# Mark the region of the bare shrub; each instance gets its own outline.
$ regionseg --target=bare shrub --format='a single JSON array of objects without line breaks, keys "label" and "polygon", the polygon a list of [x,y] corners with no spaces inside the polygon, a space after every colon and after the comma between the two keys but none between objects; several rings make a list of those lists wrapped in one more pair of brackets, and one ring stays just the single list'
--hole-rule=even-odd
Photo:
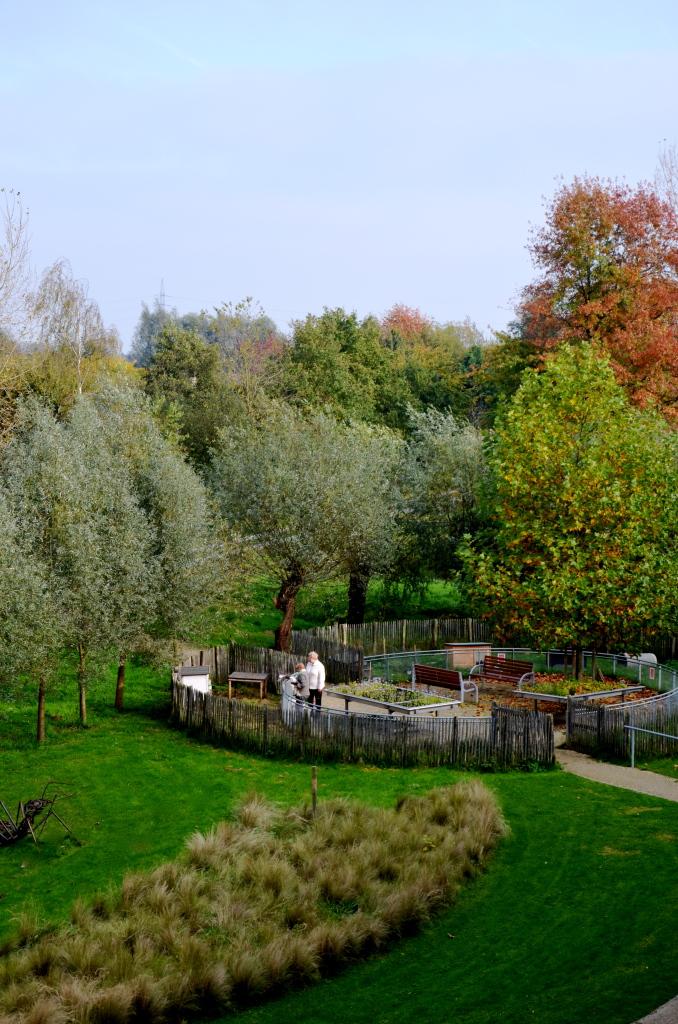
[{"label": "bare shrub", "polygon": [[302,809],[286,812],[252,796],[238,810],[236,823],[219,825],[206,834],[191,836],[181,857],[148,873],[127,876],[118,892],[96,898],[91,904],[75,903],[69,927],[42,933],[24,921],[19,937],[0,960],[0,1021],[9,1024],[61,1024],[67,1020],[89,1024],[143,1021],[152,1024],[220,1011],[256,1000],[272,990],[310,982],[418,927],[441,905],[450,902],[465,877],[474,876],[506,828],[492,795],[478,783],[463,783],[416,798],[408,796],[393,812],[335,799],[319,806],[315,818]]}]

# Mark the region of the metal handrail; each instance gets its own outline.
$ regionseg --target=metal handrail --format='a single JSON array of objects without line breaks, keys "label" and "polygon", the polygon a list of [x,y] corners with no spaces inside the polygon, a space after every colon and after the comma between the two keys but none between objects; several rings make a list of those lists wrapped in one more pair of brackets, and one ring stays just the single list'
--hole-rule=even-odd
[{"label": "metal handrail", "polygon": [[[660,663],[652,664],[632,658],[607,652],[596,652],[596,657],[599,662],[612,662],[611,669],[613,675],[617,676],[619,668],[638,668],[638,681],[644,685],[657,681],[656,690],[660,693],[678,689],[678,671]],[[407,659],[413,664],[421,656],[445,655],[449,652],[445,648],[440,649],[406,650],[364,656],[364,665],[370,675],[373,663],[383,663],[387,670],[386,678],[389,679],[389,663],[397,659]],[[506,646],[497,646],[493,645],[491,649],[493,654],[502,653],[507,655],[526,654],[545,656],[549,668],[552,655],[564,656],[566,652],[561,649],[552,648],[540,651],[528,647]],[[643,679],[643,669],[654,672],[654,679]],[[593,651],[582,651],[583,659],[593,659]],[[667,675],[670,684],[666,689],[662,684]]]},{"label": "metal handrail", "polygon": [[631,759],[631,767],[635,767],[635,733],[640,732],[649,734],[678,741],[678,735],[670,734],[630,725],[624,725],[624,729],[631,732],[631,751],[630,755]]}]

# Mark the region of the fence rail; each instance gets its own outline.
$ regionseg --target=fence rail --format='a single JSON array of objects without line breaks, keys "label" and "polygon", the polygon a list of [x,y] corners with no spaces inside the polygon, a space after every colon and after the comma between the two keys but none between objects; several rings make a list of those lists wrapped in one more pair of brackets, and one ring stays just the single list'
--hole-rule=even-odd
[{"label": "fence rail", "polygon": [[410,766],[514,767],[527,764],[552,765],[554,760],[553,720],[550,715],[495,706],[491,716],[468,718],[457,716],[428,720],[410,717],[350,714],[323,709],[314,711],[284,694],[280,705],[266,705],[202,693],[180,683],[175,675],[172,682],[172,720],[177,726],[225,746],[271,755],[284,755],[319,761],[355,761],[403,767]]}]

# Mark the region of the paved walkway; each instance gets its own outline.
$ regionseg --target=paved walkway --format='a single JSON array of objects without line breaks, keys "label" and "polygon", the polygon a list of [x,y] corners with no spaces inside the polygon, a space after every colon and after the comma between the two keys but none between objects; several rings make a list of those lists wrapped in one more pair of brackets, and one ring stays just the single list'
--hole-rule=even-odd
[{"label": "paved walkway", "polygon": [[636,1022],[636,1024],[677,1024],[678,1020],[678,996]]},{"label": "paved walkway", "polygon": [[556,759],[562,768],[584,778],[640,793],[678,802],[678,779],[652,772],[598,761],[587,755],[574,751],[556,748]]}]

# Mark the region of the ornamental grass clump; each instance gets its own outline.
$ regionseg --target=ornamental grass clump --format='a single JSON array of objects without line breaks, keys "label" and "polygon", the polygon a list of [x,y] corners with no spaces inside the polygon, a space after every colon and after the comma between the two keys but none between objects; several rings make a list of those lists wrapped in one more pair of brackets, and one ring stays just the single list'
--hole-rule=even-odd
[{"label": "ornamental grass clump", "polygon": [[127,876],[118,891],[74,906],[70,925],[49,931],[22,932],[0,960],[0,1024],[54,1024],[143,1021],[152,1024],[198,1014],[225,1012],[286,987],[310,982],[420,926],[438,907],[450,903],[465,878],[475,875],[506,828],[493,796],[479,782],[470,782],[403,799],[393,811],[337,800],[319,804],[315,818],[307,808],[285,811],[255,797],[243,804],[234,823],[221,823],[205,835],[193,835],[181,857],[149,873]]}]

